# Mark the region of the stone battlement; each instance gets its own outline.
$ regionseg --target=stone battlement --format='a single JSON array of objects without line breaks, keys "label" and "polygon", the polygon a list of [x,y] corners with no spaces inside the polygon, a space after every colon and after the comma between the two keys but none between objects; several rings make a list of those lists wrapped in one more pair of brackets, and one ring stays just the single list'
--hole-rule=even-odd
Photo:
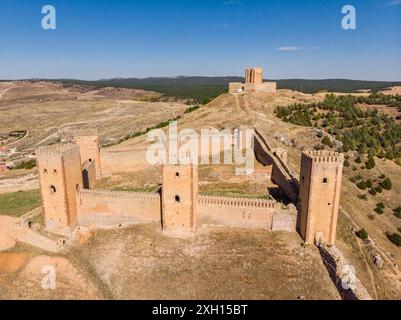
[{"label": "stone battlement", "polygon": [[268,200],[252,198],[229,197],[217,196],[211,196],[199,195],[199,204],[206,205],[216,205],[236,207],[265,208],[276,208],[277,202],[272,200]]},{"label": "stone battlement", "polygon": [[77,145],[69,143],[69,144],[52,145],[48,146],[44,146],[37,149],[36,154],[38,156],[57,156],[68,155],[77,152],[79,152],[79,148]]},{"label": "stone battlement", "polygon": [[89,190],[85,189],[79,191],[80,194],[88,198],[88,197],[99,198],[108,198],[131,199],[140,199],[147,200],[160,199],[160,195],[158,193],[146,192],[119,191],[101,190],[98,189],[94,190]]},{"label": "stone battlement", "polygon": [[77,137],[87,137],[98,136],[98,132],[97,129],[79,129],[74,131],[74,136]]},{"label": "stone battlement", "polygon": [[303,152],[303,156],[304,156],[310,159],[315,162],[324,162],[328,163],[331,162],[335,163],[344,161],[344,157],[343,154],[337,153],[339,152],[324,150],[308,150]]}]

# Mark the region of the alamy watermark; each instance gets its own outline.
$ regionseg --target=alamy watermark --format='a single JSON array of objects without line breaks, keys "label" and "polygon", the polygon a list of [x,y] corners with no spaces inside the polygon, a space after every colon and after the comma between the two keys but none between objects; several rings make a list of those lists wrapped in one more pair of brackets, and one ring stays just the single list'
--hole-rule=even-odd
[{"label": "alamy watermark", "polygon": [[41,271],[44,276],[42,279],[41,284],[42,288],[48,290],[55,290],[56,288],[56,270],[54,266],[50,265],[46,265],[44,266],[43,266]]},{"label": "alamy watermark", "polygon": [[342,20],[341,24],[343,29],[346,30],[355,30],[356,28],[356,10],[354,6],[350,5],[346,5],[342,7],[342,14],[346,14],[345,15]]},{"label": "alamy watermark", "polygon": [[235,164],[235,175],[251,175],[254,171],[254,129],[249,128],[243,129],[224,129],[220,131],[216,129],[201,129],[200,134],[193,129],[183,129],[178,132],[177,121],[169,122],[167,135],[162,129],[151,130],[147,134],[147,141],[152,143],[147,149],[146,158],[148,163],[153,165],[158,164],[222,164]]},{"label": "alamy watermark", "polygon": [[52,5],[47,5],[43,6],[41,11],[44,16],[42,18],[41,23],[42,29],[47,30],[55,30],[56,28],[56,8]]}]

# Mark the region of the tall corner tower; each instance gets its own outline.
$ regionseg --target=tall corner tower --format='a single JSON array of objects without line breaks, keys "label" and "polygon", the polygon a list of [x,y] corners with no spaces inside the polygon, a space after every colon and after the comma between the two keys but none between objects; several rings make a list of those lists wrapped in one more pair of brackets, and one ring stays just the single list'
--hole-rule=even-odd
[{"label": "tall corner tower", "polygon": [[335,245],[341,185],[344,158],[343,154],[331,151],[320,151],[310,150],[302,152],[301,161],[300,186],[299,204],[300,208],[300,217],[298,223],[298,228],[301,235],[304,239],[306,243],[314,243],[317,237],[321,238],[329,245]]},{"label": "tall corner tower", "polygon": [[197,219],[198,191],[198,167],[192,164],[182,165],[176,165],[164,164],[162,167],[162,175],[163,179],[162,190],[162,227],[164,232],[175,234],[187,234],[192,232],[196,229]]},{"label": "tall corner tower", "polygon": [[99,138],[97,130],[79,130],[75,132],[75,137],[74,142],[79,146],[81,158],[81,165],[83,165],[87,162],[94,162],[95,166],[96,176],[97,179],[100,179],[102,175],[101,166],[100,153]]},{"label": "tall corner tower", "polygon": [[249,67],[248,66],[245,70],[245,83],[251,83],[251,68]]},{"label": "tall corner tower", "polygon": [[258,84],[262,84],[263,82],[263,69],[260,67],[253,69],[253,83]]},{"label": "tall corner tower", "polygon": [[46,227],[48,231],[59,234],[67,235],[74,229],[77,224],[77,192],[82,186],[81,164],[79,146],[72,144],[67,144],[63,145],[54,145],[39,148],[36,152],[43,209]]}]

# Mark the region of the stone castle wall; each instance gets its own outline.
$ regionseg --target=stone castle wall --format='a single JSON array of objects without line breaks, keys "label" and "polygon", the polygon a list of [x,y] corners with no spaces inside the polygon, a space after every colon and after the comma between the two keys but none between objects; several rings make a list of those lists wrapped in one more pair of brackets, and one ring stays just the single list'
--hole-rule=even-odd
[{"label": "stone castle wall", "polygon": [[136,222],[141,223],[158,222],[161,218],[161,212],[160,195],[156,193],[128,192],[103,190],[80,190],[77,195],[78,199],[78,219],[80,225],[101,224],[110,224],[128,222],[132,223]]},{"label": "stone castle wall", "polygon": [[287,162],[282,160],[278,155],[274,153],[271,147],[261,133],[255,127],[254,144],[254,148],[255,156],[259,162],[266,166],[269,165],[273,165],[272,174],[272,181],[281,188],[290,200],[294,203],[298,202],[297,201],[299,189],[298,183],[296,179],[291,172],[286,163]]},{"label": "stone castle wall", "polygon": [[[207,224],[235,227],[250,228],[257,228],[269,230],[279,230],[295,232],[296,212],[288,209],[283,209],[279,203],[271,200],[226,197],[206,196],[199,195],[197,204],[198,210],[197,225],[209,225]],[[121,192],[101,190],[82,190],[78,192],[78,216],[79,224],[84,226],[97,225],[114,225],[124,223],[142,223],[161,222],[161,199],[159,193]]]},{"label": "stone castle wall", "polygon": [[296,212],[287,209],[282,209],[280,204],[271,200],[227,197],[205,196],[199,196],[199,216],[203,223],[208,223],[232,227],[251,228],[259,228],[269,230],[295,231],[296,217]]}]

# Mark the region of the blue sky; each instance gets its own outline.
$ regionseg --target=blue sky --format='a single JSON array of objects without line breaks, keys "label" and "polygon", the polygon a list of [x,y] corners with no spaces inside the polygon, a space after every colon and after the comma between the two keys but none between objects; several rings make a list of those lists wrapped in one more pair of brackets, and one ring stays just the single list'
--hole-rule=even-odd
[{"label": "blue sky", "polygon": [[[401,80],[401,0],[351,0],[347,1],[327,0],[210,0],[126,0],[45,0],[0,0],[0,79],[15,79],[37,77],[95,79],[117,77],[137,77],[191,75],[220,76],[229,75],[242,75],[246,66],[263,66],[266,77],[271,79],[288,78],[342,78],[372,80]],[[57,29],[44,31],[41,27],[42,7],[48,3],[56,7]],[[342,15],[341,8],[349,3],[356,8],[357,30],[344,30],[341,26]]]}]

